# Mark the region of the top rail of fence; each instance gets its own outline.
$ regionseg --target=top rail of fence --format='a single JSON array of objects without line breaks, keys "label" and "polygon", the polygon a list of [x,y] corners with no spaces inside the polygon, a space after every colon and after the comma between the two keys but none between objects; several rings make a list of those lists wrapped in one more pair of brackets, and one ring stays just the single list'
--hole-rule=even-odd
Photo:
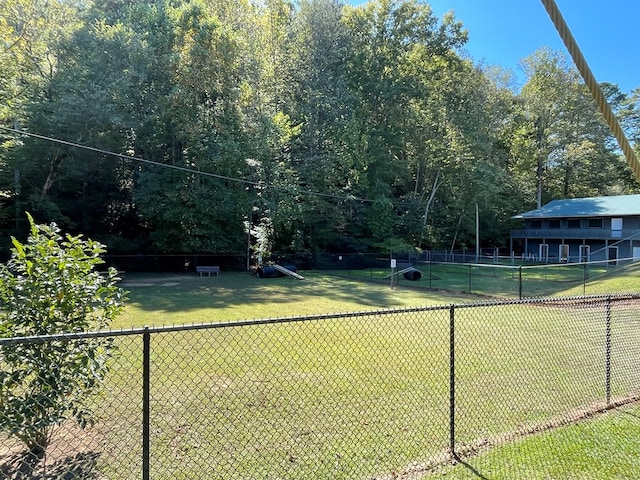
[{"label": "top rail of fence", "polygon": [[[421,264],[448,265],[461,265],[473,267],[490,268],[513,270],[514,269],[542,269],[552,267],[561,267],[592,266],[609,265],[614,262],[627,264],[638,260],[637,258],[627,257],[625,258],[618,258],[614,260],[607,260],[580,262],[557,262],[537,263],[533,265],[529,265],[520,263],[485,263],[463,262],[438,261],[421,260],[415,263]],[[508,261],[510,257],[499,257]]]}]

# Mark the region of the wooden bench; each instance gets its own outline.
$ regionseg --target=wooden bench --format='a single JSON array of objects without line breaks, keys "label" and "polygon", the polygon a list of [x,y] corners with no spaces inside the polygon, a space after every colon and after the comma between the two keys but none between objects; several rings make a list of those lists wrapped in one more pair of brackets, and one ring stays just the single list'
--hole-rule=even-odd
[{"label": "wooden bench", "polygon": [[220,267],[218,266],[196,266],[196,270],[202,277],[205,272],[209,276],[211,276],[211,274],[215,274],[215,276],[218,276],[220,272]]}]

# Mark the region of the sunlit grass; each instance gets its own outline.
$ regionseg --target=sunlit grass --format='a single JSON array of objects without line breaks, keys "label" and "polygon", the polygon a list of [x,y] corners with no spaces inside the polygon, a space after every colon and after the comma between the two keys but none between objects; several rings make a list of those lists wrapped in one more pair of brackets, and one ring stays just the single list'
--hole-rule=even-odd
[{"label": "sunlit grass", "polygon": [[[448,446],[448,308],[417,315],[368,316],[153,335],[153,454],[154,478],[195,478],[215,464],[221,478],[357,478],[394,472],[438,455]],[[471,443],[556,417],[571,409],[603,400],[604,350],[594,338],[604,338],[601,309],[592,314],[568,311],[564,307],[514,305],[456,310],[458,442]],[[304,281],[289,278],[259,279],[248,274],[223,272],[220,277],[127,275],[123,284],[131,299],[116,327],[193,324],[239,320],[435,305],[462,304],[486,298],[411,287],[408,282],[396,284],[360,282],[324,274],[304,272]],[[110,405],[136,404],[136,388],[126,383],[139,374],[139,351],[131,351],[123,337],[116,379],[109,385],[118,401],[107,397]],[[637,328],[620,333],[626,338],[624,357],[613,357],[619,371],[613,394],[623,394],[639,381],[637,369],[625,367],[631,357],[640,354]],[[133,408],[131,422],[120,421],[118,438],[139,437],[139,419]],[[129,478],[122,470],[117,477]],[[614,325],[616,338],[621,327]]]},{"label": "sunlit grass", "polygon": [[627,293],[635,293],[640,292],[640,262],[635,262],[630,264],[613,267],[590,272],[589,277],[584,286],[577,286],[559,291],[558,294],[563,295],[600,294]]},{"label": "sunlit grass", "polygon": [[590,480],[613,479],[636,479],[640,469],[640,457],[635,439],[640,438],[640,406],[637,405],[615,409],[594,418],[515,441],[495,448],[478,456],[469,458],[454,467],[443,468],[423,478],[445,478],[453,480],[488,478],[493,480],[530,479],[534,480],[551,479],[571,479]]},{"label": "sunlit grass", "polygon": [[[421,273],[421,279],[416,281],[409,280],[400,275],[395,276],[394,283],[402,288],[417,288],[435,291],[460,292],[501,298],[558,296],[640,291],[640,262],[625,265],[611,266],[600,263],[586,267],[582,264],[523,265],[521,269],[518,265],[484,265],[441,263],[415,265]],[[346,278],[389,285],[391,270],[383,268],[367,268],[369,269],[337,271],[331,273]]]},{"label": "sunlit grass", "polygon": [[304,272],[305,280],[286,278],[261,279],[245,273],[223,272],[220,277],[199,277],[195,275],[184,275],[166,276],[135,274],[125,275],[122,287],[129,292],[129,301],[125,311],[112,326],[118,328],[165,325],[174,325],[248,319],[320,314],[433,305],[474,301],[477,297],[467,295],[410,288],[406,285],[375,284],[355,281],[326,274]]}]

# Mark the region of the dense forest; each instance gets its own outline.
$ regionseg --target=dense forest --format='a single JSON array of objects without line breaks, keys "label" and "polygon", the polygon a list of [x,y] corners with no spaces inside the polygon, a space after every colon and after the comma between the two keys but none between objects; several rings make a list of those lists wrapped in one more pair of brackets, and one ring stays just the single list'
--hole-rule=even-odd
[{"label": "dense forest", "polygon": [[[474,247],[478,206],[482,246],[507,246],[512,216],[557,198],[638,192],[638,185],[575,68],[563,53],[542,48],[520,62],[527,81],[518,86],[513,72],[475,62],[464,53],[468,32],[452,13],[437,19],[427,2],[412,0],[372,0],[359,8],[334,0],[3,0],[0,4],[0,127],[0,226],[5,236],[24,237],[29,211],[37,222],[57,222],[63,229],[104,242],[112,253],[243,253],[249,242],[255,254],[377,251]],[[622,92],[614,83],[601,85],[633,144],[640,140],[640,90]]]}]

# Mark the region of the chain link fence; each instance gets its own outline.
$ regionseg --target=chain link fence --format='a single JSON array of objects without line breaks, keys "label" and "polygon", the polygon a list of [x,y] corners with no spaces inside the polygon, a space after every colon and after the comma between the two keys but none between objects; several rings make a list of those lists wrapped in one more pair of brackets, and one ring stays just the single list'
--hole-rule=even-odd
[{"label": "chain link fence", "polygon": [[[534,433],[577,422],[613,407],[636,402],[640,395],[640,296],[625,295],[612,297],[592,296],[472,304],[143,329],[52,337],[0,339],[0,367],[5,350],[41,342],[80,342],[97,335],[111,337],[118,350],[100,395],[89,399],[97,421],[83,430],[66,420],[57,429],[44,456],[31,455],[12,437],[0,435],[0,479],[364,479],[425,478],[441,474],[446,465],[501,446],[511,447],[504,454],[481,468],[480,479],[510,472],[510,478],[519,478],[517,466],[533,454],[516,441]],[[628,442],[638,442],[630,431]]]},{"label": "chain link fence", "polygon": [[[361,281],[391,284],[420,289],[442,290],[512,298],[540,297],[555,294],[560,290],[577,289],[567,295],[603,293],[590,290],[590,281],[618,273],[623,269],[634,275],[640,268],[640,262],[632,258],[620,258],[613,261],[575,262],[560,263],[556,260],[548,263],[512,256],[501,256],[496,248],[487,248],[476,252],[471,250],[412,252],[398,252],[389,254],[373,253],[326,254],[302,255],[275,254],[263,263],[245,254],[227,254],[105,255],[106,264],[125,272],[156,272],[195,273],[200,266],[217,266],[222,271],[256,271],[259,266],[278,264],[308,271],[313,270]],[[391,260],[395,260],[396,268],[391,268]]]},{"label": "chain link fence", "polygon": [[[624,271],[633,276],[640,271],[640,262],[632,258],[620,258],[614,261],[603,261],[560,263],[556,262],[544,263],[512,257],[501,257],[487,249],[485,254],[477,257],[469,253],[427,252],[421,254],[411,253],[394,254],[387,256],[371,254],[329,255],[316,257],[316,267],[339,276],[357,280],[391,284],[420,289],[442,290],[512,298],[527,298],[557,295],[557,291],[572,290],[569,295],[603,293],[598,291],[590,291],[592,282]],[[474,263],[476,258],[481,263]]]}]

